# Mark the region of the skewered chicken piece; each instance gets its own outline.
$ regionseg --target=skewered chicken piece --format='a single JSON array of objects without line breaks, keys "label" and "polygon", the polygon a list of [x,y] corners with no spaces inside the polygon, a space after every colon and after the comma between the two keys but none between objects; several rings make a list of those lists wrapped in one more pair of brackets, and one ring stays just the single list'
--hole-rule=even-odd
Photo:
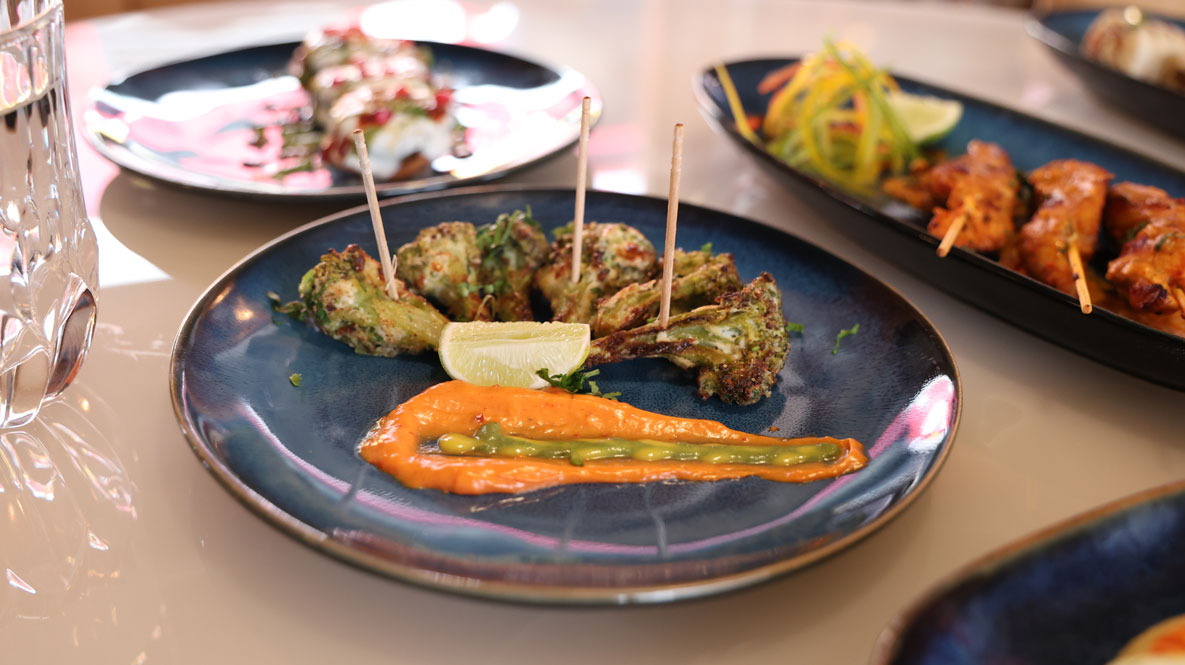
[{"label": "skewered chicken piece", "polygon": [[547,258],[550,250],[546,237],[528,211],[501,215],[494,223],[477,228],[467,222],[447,222],[420,230],[415,240],[399,248],[397,275],[408,282],[416,292],[441,304],[454,320],[464,321],[496,319],[506,321],[529,320],[533,318],[529,300],[530,286],[534,273]]},{"label": "skewered chicken piece", "polygon": [[[679,314],[713,302],[719,296],[742,288],[733,257],[729,254],[716,254],[703,250],[688,252],[676,250],[671,288],[671,314]],[[658,315],[662,293],[661,280],[656,279],[629,285],[612,295],[597,302],[596,315],[592,323],[593,337],[600,337],[619,331],[641,326]]]},{"label": "skewered chicken piece", "polygon": [[572,282],[572,223],[557,229],[550,262],[536,273],[535,283],[551,305],[554,320],[568,322],[589,322],[594,319],[596,300],[615,293],[626,286],[653,278],[658,270],[657,256],[654,247],[640,231],[625,224],[588,222],[583,226],[583,243],[579,282]]},{"label": "skewered chicken piece", "polygon": [[380,264],[356,245],[350,245],[341,253],[331,249],[321,257],[321,261],[304,275],[299,286],[300,300],[283,304],[275,294],[269,294],[277,311],[287,313],[298,320],[306,320],[327,335],[351,346],[357,353],[391,357],[406,353],[414,354],[436,348],[443,328],[448,320],[423,298],[409,291],[403,283],[396,280],[399,298],[394,300],[387,294]]},{"label": "skewered chicken piece", "polygon": [[716,303],[671,317],[667,327],[663,328],[656,323],[618,332],[593,341],[585,367],[638,358],[662,357],[684,369],[695,371],[701,399],[716,395],[727,403],[749,405],[769,396],[786,359],[790,344],[781,309],[781,296],[773,276],[763,273],[743,289],[719,297]]},{"label": "skewered chicken piece", "polygon": [[1103,226],[1117,244],[1122,245],[1133,239],[1142,227],[1150,221],[1167,215],[1174,216],[1179,219],[1185,218],[1185,201],[1173,198],[1161,188],[1129,182],[1123,182],[1112,185],[1108,190],[1103,220]]},{"label": "skewered chicken piece", "polygon": [[1034,170],[1029,177],[1038,202],[1038,209],[1029,222],[1022,227],[1015,240],[1002,250],[1000,261],[1004,266],[1029,275],[1068,294],[1076,294],[1075,275],[1067,251],[1070,241],[1075,243],[1083,261],[1089,260],[1097,246],[1100,223],[1108,184],[1113,175],[1093,164],[1070,159],[1053,161]]},{"label": "skewered chicken piece", "polygon": [[941,239],[956,221],[962,217],[962,227],[955,241],[955,245],[986,253],[996,253],[1003,249],[1015,234],[1013,215],[1017,202],[1019,179],[1007,153],[996,144],[974,140],[968,143],[967,154],[939,164],[921,176],[922,183],[930,190],[936,201],[945,203],[946,208],[936,207],[927,228],[929,233]]},{"label": "skewered chicken piece", "polygon": [[1185,206],[1185,202],[1169,197],[1163,190],[1122,182],[1112,189],[1105,224],[1112,235],[1126,238],[1119,257],[1109,263],[1106,277],[1127,297],[1127,301],[1134,310],[1151,314],[1185,313]]}]

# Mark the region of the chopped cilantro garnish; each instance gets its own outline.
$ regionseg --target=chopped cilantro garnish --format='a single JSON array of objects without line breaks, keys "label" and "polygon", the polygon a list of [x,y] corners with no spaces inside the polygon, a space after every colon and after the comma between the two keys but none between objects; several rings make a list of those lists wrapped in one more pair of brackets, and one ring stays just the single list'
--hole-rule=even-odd
[{"label": "chopped cilantro garnish", "polygon": [[1136,237],[1143,228],[1149,224],[1149,220],[1145,219],[1140,221],[1137,225],[1129,229],[1124,236],[1123,243],[1129,242]]},{"label": "chopped cilantro garnish", "polygon": [[800,335],[804,333],[804,325],[800,323],[786,322],[786,330],[788,334],[798,334]]},{"label": "chopped cilantro garnish", "polygon": [[707,253],[712,253],[712,242],[708,242],[701,245],[700,251]]},{"label": "chopped cilantro garnish", "polygon": [[833,356],[834,355],[838,354],[841,340],[848,336],[857,334],[859,330],[859,324],[855,324],[851,328],[842,330],[837,334],[835,346],[832,351]]},{"label": "chopped cilantro garnish", "polygon": [[307,313],[307,308],[304,302],[299,300],[285,303],[279,295],[272,291],[267,291],[266,296],[271,304],[273,311],[287,314],[291,317],[298,320],[304,318]]},{"label": "chopped cilantro garnish", "polygon": [[587,380],[589,395],[614,400],[622,394],[618,392],[602,393],[596,382],[590,379],[600,374],[600,369],[586,371],[578,368],[565,375],[551,375],[546,367],[537,371],[537,374],[552,386],[560,388],[574,394],[578,394],[585,389],[584,387]]},{"label": "chopped cilantro garnish", "polygon": [[1167,242],[1176,238],[1185,237],[1185,233],[1178,232],[1170,232],[1159,238],[1154,247],[1154,251],[1160,251]]}]

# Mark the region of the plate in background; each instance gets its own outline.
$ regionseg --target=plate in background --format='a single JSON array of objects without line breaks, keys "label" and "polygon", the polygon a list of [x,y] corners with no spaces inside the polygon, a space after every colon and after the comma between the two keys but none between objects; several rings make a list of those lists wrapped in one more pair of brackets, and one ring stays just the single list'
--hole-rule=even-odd
[{"label": "plate in background", "polygon": [[[740,145],[757,163],[773,172],[788,188],[813,204],[850,236],[941,289],[1040,337],[1138,377],[1185,391],[1185,339],[1150,327],[1096,306],[1091,316],[1081,314],[1077,299],[1003,266],[988,257],[956,247],[943,259],[935,254],[939,241],[925,230],[930,216],[883,195],[856,194],[839,188],[814,175],[792,167],[745,139],[736,129],[714,69],[705,69],[698,78],[694,89],[701,107],[712,126]],[[1096,163],[1116,174],[1116,182],[1127,180],[1157,186],[1176,196],[1185,195],[1185,173],[1123,148],[989,102],[904,77],[894,77],[905,91],[958,100],[963,104],[963,119],[937,146],[953,156],[964,152],[968,141],[976,138],[1001,144],[1019,170],[1027,171],[1054,159],[1073,158]],[[738,61],[726,64],[747,115],[764,115],[770,96],[757,93],[757,84],[767,74],[793,62],[791,58]],[[1090,264],[1105,273],[1106,254],[1101,247]]]},{"label": "plate in background", "polygon": [[[749,281],[766,269],[782,289],[785,316],[804,325],[771,397],[746,408],[697,399],[692,378],[663,360],[646,360],[603,366],[597,383],[637,407],[676,416],[713,419],[752,433],[779,427],[779,436],[816,435],[850,436],[865,442],[872,461],[864,470],[833,480],[791,485],[752,478],[711,483],[677,482],[569,485],[518,495],[461,496],[407,488],[361,459],[355,449],[373,422],[413,395],[447,378],[434,355],[390,358],[363,357],[305,324],[271,312],[266,293],[294,299],[300,278],[328,248],[357,243],[374,255],[373,233],[365,206],[302,227],[256,250],[211,286],[188,314],[174,346],[170,374],[174,410],[195,453],[230,492],[267,520],[316,549],[395,578],[465,594],[533,602],[582,603],[662,602],[712,594],[756,583],[823,558],[865,537],[913,502],[942,466],[956,429],[962,399],[957,372],[947,346],[926,318],[889,287],[841,260],[795,237],[742,218],[691,205],[680,206],[680,245],[733,252],[742,279]],[[572,211],[572,190],[479,188],[449,194],[417,195],[384,204],[385,231],[392,247],[411,240],[420,228],[446,220],[493,221],[497,214],[528,206],[547,229],[568,221]],[[589,191],[586,217],[632,223],[653,241],[664,234],[667,203],[661,199]],[[837,332],[858,323],[861,327],[832,354]],[[294,372],[304,377],[298,389],[288,382]]]},{"label": "plate in background", "polygon": [[[1088,28],[1099,12],[1095,11],[1063,11],[1044,14],[1031,18],[1027,27],[1029,34],[1047,46],[1062,64],[1083,83],[1087,90],[1103,102],[1121,109],[1136,118],[1153,124],[1165,131],[1180,137],[1185,137],[1185,94],[1157,84],[1137,79],[1085,56],[1082,52],[1080,46]],[[1166,17],[1148,14],[1148,18],[1163,20],[1185,27],[1185,23]]]},{"label": "plate in background", "polygon": [[1162,620],[1185,613],[1185,566],[1180,555],[1185,549],[1185,483],[1176,483],[1113,502],[1023,539],[977,561],[932,590],[883,631],[874,650],[871,665],[980,665],[986,663],[1007,663],[1011,665],[1075,665],[1108,663],[1130,639]]},{"label": "plate in background", "polygon": [[[297,78],[287,73],[287,64],[298,42],[251,47],[173,63],[132,74],[93,92],[84,113],[84,135],[99,152],[125,169],[165,182],[205,191],[256,198],[309,199],[362,198],[365,193],[359,176],[328,166],[278,175],[275,166],[280,146],[276,139],[257,147],[259,128],[273,126],[309,101]],[[380,196],[435,190],[494,179],[539,162],[574,144],[579,138],[582,97],[591,96],[592,122],[599,118],[603,103],[595,87],[581,74],[570,69],[546,66],[507,54],[454,44],[419,42],[432,50],[435,72],[447,72],[455,92],[456,115],[465,127],[466,144],[472,154],[466,157],[445,156],[435,160],[430,173],[407,180],[375,183]]]}]

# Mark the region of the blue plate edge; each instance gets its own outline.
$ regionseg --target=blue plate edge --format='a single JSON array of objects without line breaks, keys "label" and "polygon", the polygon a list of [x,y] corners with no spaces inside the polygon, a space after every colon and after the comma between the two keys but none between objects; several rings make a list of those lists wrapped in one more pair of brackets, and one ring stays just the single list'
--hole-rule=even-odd
[{"label": "blue plate edge", "polygon": [[875,642],[867,665],[891,665],[904,645],[903,638],[922,614],[961,586],[1037,555],[1042,549],[1062,542],[1109,520],[1118,518],[1128,511],[1154,501],[1185,492],[1185,481],[1177,480],[1121,497],[1059,521],[1030,533],[973,560],[941,578],[894,617],[882,630]]}]

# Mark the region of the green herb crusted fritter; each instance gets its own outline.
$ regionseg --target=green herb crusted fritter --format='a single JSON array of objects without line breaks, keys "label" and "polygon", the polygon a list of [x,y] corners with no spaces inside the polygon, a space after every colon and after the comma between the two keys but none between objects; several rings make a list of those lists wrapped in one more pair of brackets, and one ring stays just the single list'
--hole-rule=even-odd
[{"label": "green herb crusted fritter", "polygon": [[763,273],[743,289],[719,297],[715,303],[670,318],[666,329],[655,323],[632,329],[620,331],[593,341],[585,367],[638,358],[664,358],[680,367],[696,373],[700,397],[717,396],[725,402],[749,406],[770,395],[789,352],[790,342],[781,308],[781,296],[773,276]]},{"label": "green herb crusted fritter", "polygon": [[530,285],[535,272],[548,258],[550,250],[546,237],[529,210],[500,215],[496,221],[476,228],[468,222],[446,222],[421,230],[415,240],[399,248],[397,275],[409,283],[414,291],[440,304],[454,321],[487,320],[516,321],[533,319],[530,303]]},{"label": "green herb crusted fritter", "polygon": [[[739,277],[732,254],[712,254],[709,249],[687,252],[675,250],[670,309],[671,314],[680,314],[713,302],[723,294],[740,290],[743,285]],[[592,336],[598,337],[643,325],[657,317],[659,313],[662,289],[660,278],[631,284],[598,302],[592,325]]]},{"label": "green herb crusted fritter", "polygon": [[415,354],[436,348],[447,319],[422,297],[411,292],[403,282],[396,280],[399,299],[392,299],[387,294],[380,264],[358,246],[351,244],[340,253],[331,249],[321,257],[321,261],[304,275],[299,286],[300,300],[281,304],[277,295],[270,294],[276,310],[309,322],[325,334],[350,346],[359,354],[393,357],[402,354]]},{"label": "green herb crusted fritter", "polygon": [[584,225],[579,282],[572,282],[572,259],[573,227],[572,223],[556,229],[550,262],[539,269],[535,276],[535,284],[551,304],[554,320],[569,322],[591,322],[594,318],[597,301],[631,284],[655,278],[658,268],[657,256],[653,246],[639,230],[625,224],[589,222]]}]

